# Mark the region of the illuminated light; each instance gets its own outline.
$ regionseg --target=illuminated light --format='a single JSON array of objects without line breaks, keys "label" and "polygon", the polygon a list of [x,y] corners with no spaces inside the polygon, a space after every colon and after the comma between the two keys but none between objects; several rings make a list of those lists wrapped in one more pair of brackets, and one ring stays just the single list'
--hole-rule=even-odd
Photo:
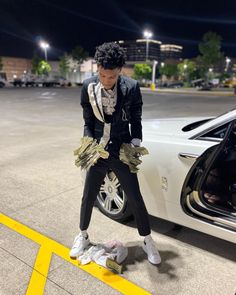
[{"label": "illuminated light", "polygon": [[45,55],[45,59],[47,62],[47,51],[49,48],[50,47],[48,43],[44,41],[41,41],[39,45],[40,45],[40,46],[44,51]]},{"label": "illuminated light", "polygon": [[[147,42],[151,43],[162,44],[162,42],[157,40],[153,40],[151,39]],[[137,39],[136,42],[141,42],[139,43],[143,42],[146,42],[148,40],[144,39]]]},{"label": "illuminated light", "polygon": [[162,44],[161,47],[161,49],[165,49],[163,50],[168,49],[177,49],[182,50],[183,48],[183,47],[178,45],[172,44]]},{"label": "illuminated light", "polygon": [[44,49],[48,49],[49,48],[49,44],[43,41],[40,42],[40,47]]},{"label": "illuminated light", "polygon": [[145,30],[143,34],[146,39],[150,39],[153,35],[151,31]]}]

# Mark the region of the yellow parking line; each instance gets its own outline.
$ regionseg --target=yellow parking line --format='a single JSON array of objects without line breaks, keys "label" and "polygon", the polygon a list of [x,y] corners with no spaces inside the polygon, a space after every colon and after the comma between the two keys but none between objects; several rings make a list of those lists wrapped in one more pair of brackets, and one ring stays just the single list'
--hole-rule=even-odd
[{"label": "yellow parking line", "polygon": [[[0,223],[1,223],[22,235],[30,239],[39,244],[43,247],[39,252],[39,256],[36,260],[35,267],[40,273],[45,274],[46,269],[48,269],[50,261],[49,252],[52,252],[74,265],[75,265],[106,284],[124,294],[131,295],[150,295],[150,293],[140,287],[118,275],[94,263],[92,263],[82,266],[78,265],[78,261],[70,259],[69,254],[69,249],[57,242],[37,232],[7,216],[0,213]],[[45,266],[39,266],[43,261],[41,257],[45,251],[47,256],[45,259]],[[32,274],[32,282],[36,282],[36,277],[35,279]],[[34,293],[30,293],[26,295],[33,294]]]},{"label": "yellow parking line", "polygon": [[51,259],[52,253],[51,249],[49,249],[45,246],[41,246],[37,255],[35,263],[34,268],[26,294],[27,295],[35,295],[35,294],[39,295],[43,295],[49,268],[50,266]]}]

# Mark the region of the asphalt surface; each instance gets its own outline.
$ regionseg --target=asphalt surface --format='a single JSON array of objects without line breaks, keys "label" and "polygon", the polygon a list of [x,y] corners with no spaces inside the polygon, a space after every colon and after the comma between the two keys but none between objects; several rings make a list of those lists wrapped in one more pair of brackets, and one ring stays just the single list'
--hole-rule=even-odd
[{"label": "asphalt surface", "polygon": [[[78,232],[79,213],[82,188],[79,170],[74,165],[73,149],[77,148],[82,132],[83,121],[79,102],[80,88],[62,89],[55,88],[43,89],[0,89],[0,153],[0,207],[2,213],[55,241],[69,248],[72,244],[74,237]],[[143,288],[153,294],[176,294],[185,295],[204,294],[233,295],[236,291],[236,253],[234,244],[155,218],[151,218],[153,236],[162,256],[163,263],[157,267],[149,264],[141,248],[141,240],[133,222],[122,224],[113,221],[104,216],[95,207],[89,231],[92,242],[104,242],[108,240],[117,239],[125,243],[129,250],[129,254],[122,277]],[[39,248],[38,244],[4,225],[0,225],[0,254],[1,258],[0,281],[0,295],[25,294],[29,284]],[[227,96],[199,94],[152,93],[148,91],[143,94],[144,105],[143,110],[143,118],[153,118],[218,115],[235,107],[236,96]],[[44,294],[121,294],[118,291],[54,254],[49,267]]]}]

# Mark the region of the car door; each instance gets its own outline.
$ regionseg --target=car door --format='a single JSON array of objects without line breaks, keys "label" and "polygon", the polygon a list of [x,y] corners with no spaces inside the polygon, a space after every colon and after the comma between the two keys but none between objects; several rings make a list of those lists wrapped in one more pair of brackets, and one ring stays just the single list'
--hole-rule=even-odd
[{"label": "car door", "polygon": [[203,185],[207,178],[211,170],[228,149],[231,145],[231,138],[233,134],[233,128],[235,128],[236,119],[220,126],[215,129],[200,136],[195,140],[211,140],[219,143],[209,148],[198,158],[188,174],[184,183],[181,195],[181,205],[185,213],[192,217],[192,218],[207,222],[213,225],[223,227],[235,231],[236,229],[236,216],[226,208],[212,205],[207,203],[203,196]]}]

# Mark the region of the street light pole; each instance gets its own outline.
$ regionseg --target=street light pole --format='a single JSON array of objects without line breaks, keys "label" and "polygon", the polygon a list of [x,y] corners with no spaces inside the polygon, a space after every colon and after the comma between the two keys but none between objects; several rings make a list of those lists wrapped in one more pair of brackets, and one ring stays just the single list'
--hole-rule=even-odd
[{"label": "street light pole", "polygon": [[186,64],[184,64],[183,68],[184,66],[184,78],[186,81],[187,83],[187,76],[186,72],[188,65]]},{"label": "street light pole", "polygon": [[145,30],[143,34],[146,40],[146,61],[148,61],[149,47],[149,40],[152,36],[153,35],[152,32],[151,32],[147,30]]},{"label": "street light pole", "polygon": [[45,61],[47,61],[47,50],[48,49],[44,48],[45,54]]},{"label": "street light pole", "polygon": [[158,63],[159,62],[155,60],[153,61],[152,76],[152,80],[151,89],[154,90],[155,90],[155,79],[156,71],[156,67]]},{"label": "street light pole", "polygon": [[226,58],[226,71],[228,71],[229,64],[231,61],[231,59],[227,57]]},{"label": "street light pole", "polygon": [[148,56],[149,46],[148,37],[146,40],[146,61],[148,61]]}]

